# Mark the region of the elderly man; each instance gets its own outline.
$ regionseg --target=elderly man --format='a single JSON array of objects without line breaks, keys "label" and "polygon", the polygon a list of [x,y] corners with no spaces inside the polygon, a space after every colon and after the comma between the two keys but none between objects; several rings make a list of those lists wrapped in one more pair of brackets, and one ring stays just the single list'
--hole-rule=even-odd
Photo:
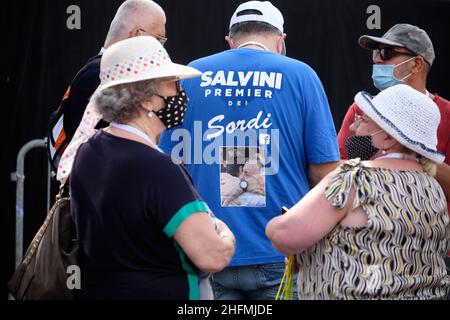
[{"label": "elderly man", "polygon": [[[339,159],[336,133],[323,87],[315,72],[304,63],[284,56],[284,21],[281,12],[269,2],[250,1],[240,5],[231,18],[229,33],[226,39],[231,49],[193,62],[192,66],[203,72],[202,79],[183,82],[183,86],[190,99],[184,122],[180,129],[163,133],[160,144],[161,149],[174,157],[182,156],[200,193],[217,216],[227,224],[236,236],[236,253],[230,265],[223,271],[213,276],[213,288],[216,299],[274,299],[285,269],[284,256],[277,252],[265,235],[265,225],[280,213],[282,206],[292,206],[308,192],[310,185],[315,183],[336,166],[335,162]],[[221,201],[228,192],[234,196],[233,201]],[[263,168],[259,168],[258,160],[264,160]],[[231,163],[237,152],[237,163]]]},{"label": "elderly man", "polygon": [[[73,136],[81,120],[90,98],[100,83],[99,72],[100,74],[100,62],[103,51],[115,43],[133,37],[145,35],[154,37],[163,45],[167,39],[165,37],[166,32],[165,28],[166,18],[164,11],[158,4],[150,0],[127,0],[119,7],[113,20],[105,40],[104,46],[97,55],[89,59],[73,80],[66,94],[63,102],[61,106],[61,112],[56,112],[50,121],[50,125],[52,132],[50,139],[51,145],[50,161],[56,168],[60,157]],[[102,123],[98,125],[103,128],[106,123]]]}]

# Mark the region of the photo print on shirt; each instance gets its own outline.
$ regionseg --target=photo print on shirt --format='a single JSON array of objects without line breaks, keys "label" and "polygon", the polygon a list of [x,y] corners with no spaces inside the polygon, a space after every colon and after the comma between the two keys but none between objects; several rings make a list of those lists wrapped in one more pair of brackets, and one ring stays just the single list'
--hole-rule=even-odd
[{"label": "photo print on shirt", "polygon": [[264,147],[229,147],[225,146],[220,148],[220,183],[221,207],[266,207],[266,185],[264,168],[265,158]]}]

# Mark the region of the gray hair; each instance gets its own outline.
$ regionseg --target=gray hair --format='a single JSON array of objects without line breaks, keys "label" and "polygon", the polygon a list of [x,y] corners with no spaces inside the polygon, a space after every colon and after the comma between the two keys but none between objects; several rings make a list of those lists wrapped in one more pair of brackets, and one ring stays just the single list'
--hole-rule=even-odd
[{"label": "gray hair", "polygon": [[111,23],[110,28],[105,41],[105,44],[114,42],[128,38],[127,33],[137,26],[141,27],[140,23],[142,23],[143,18],[148,19],[150,15],[157,13],[165,14],[162,8],[156,3],[150,0],[125,0],[117,11],[116,15]]},{"label": "gray hair", "polygon": [[153,79],[151,80],[147,80],[135,82],[116,85],[105,89],[97,93],[93,97],[97,110],[102,115],[103,121],[112,122],[125,123],[134,119],[139,115],[139,108],[143,102],[148,101],[153,96],[157,94],[157,89],[161,79]]},{"label": "gray hair", "polygon": [[245,21],[247,22],[236,23],[230,28],[229,35],[232,39],[240,36],[252,35],[257,34],[265,34],[282,35],[281,31],[275,27],[265,22],[257,21]]}]

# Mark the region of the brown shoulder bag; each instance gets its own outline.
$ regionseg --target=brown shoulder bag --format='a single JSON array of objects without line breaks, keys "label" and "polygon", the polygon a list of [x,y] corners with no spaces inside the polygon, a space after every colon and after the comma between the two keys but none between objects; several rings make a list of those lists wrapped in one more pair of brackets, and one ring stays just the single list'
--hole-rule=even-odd
[{"label": "brown shoulder bag", "polygon": [[56,201],[47,216],[43,224],[35,236],[30,245],[21,264],[18,267],[8,284],[8,288],[16,300],[44,300],[48,299],[63,300],[70,300],[74,298],[74,292],[68,288],[67,281],[69,276],[67,273],[67,267],[73,265],[77,265],[78,259],[78,242],[76,228],[70,210],[70,198],[63,197],[63,188],[61,188]]}]

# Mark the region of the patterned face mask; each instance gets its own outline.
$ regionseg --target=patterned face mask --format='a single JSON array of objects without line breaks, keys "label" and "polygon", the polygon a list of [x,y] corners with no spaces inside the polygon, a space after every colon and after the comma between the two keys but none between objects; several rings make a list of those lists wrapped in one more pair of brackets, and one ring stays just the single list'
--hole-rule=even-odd
[{"label": "patterned face mask", "polygon": [[372,157],[381,150],[378,148],[373,146],[372,141],[372,137],[377,134],[384,131],[382,130],[379,131],[374,133],[370,135],[361,136],[353,135],[347,138],[345,146],[348,157],[348,159],[352,159],[359,158],[364,161],[364,160],[368,160],[372,158]]},{"label": "patterned face mask", "polygon": [[162,109],[155,113],[162,122],[167,129],[169,130],[182,124],[187,108],[187,104],[189,100],[184,90],[179,87],[176,96],[162,97],[166,103],[166,107]]}]

